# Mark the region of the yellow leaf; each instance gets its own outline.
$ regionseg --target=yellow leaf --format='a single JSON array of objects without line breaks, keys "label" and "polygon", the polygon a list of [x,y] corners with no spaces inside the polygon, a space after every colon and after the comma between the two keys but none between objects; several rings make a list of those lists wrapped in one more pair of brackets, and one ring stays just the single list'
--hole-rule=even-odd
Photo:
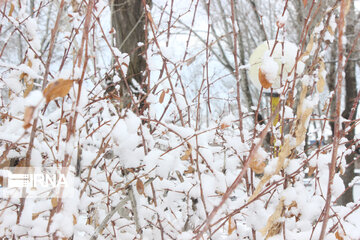
[{"label": "yellow leaf", "polygon": [[48,103],[52,100],[58,97],[63,97],[67,95],[71,88],[73,83],[73,80],[69,80],[59,79],[55,81],[48,84],[46,88],[44,89],[43,94],[46,99],[47,104]]},{"label": "yellow leaf", "polygon": [[270,88],[272,86],[272,82],[271,84],[266,78],[266,75],[262,73],[261,69],[259,69],[259,71],[258,75],[260,83],[262,86],[263,87],[266,89]]},{"label": "yellow leaf", "polygon": [[56,198],[52,198],[51,201],[52,207],[54,207],[55,208],[58,204],[58,199]]},{"label": "yellow leaf", "polygon": [[12,16],[14,10],[14,6],[15,7],[13,3],[11,3],[11,4],[8,16]]},{"label": "yellow leaf", "polygon": [[231,217],[229,217],[228,224],[228,235],[230,236],[236,228],[235,222],[233,221]]},{"label": "yellow leaf", "polygon": [[34,112],[35,108],[36,107],[31,106],[27,106],[25,109],[24,116],[24,121],[23,128],[26,129],[30,127],[31,125],[31,123],[30,123],[33,117]]},{"label": "yellow leaf", "polygon": [[39,215],[43,212],[38,212],[40,213],[33,213],[32,216],[32,220],[34,220],[39,217]]},{"label": "yellow leaf", "polygon": [[75,215],[73,213],[73,225],[76,225],[77,224],[77,220]]},{"label": "yellow leaf", "polygon": [[137,190],[140,195],[144,193],[144,185],[141,179],[138,179],[136,183],[136,188]]}]

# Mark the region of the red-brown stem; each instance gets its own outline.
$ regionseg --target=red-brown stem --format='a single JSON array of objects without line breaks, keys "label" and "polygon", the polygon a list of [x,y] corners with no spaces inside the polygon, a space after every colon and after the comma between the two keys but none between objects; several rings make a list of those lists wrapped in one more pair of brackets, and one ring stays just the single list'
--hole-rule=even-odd
[{"label": "red-brown stem", "polygon": [[329,178],[327,190],[327,194],[325,206],[324,211],[324,218],[320,235],[319,240],[323,240],[325,236],[326,232],[327,223],[329,218],[329,213],[331,201],[332,193],[332,186],[335,174],[336,167],[337,153],[338,148],[340,139],[340,119],[341,101],[342,85],[344,68],[343,61],[344,52],[343,45],[343,38],[345,22],[345,9],[346,1],[341,1],[340,16],[338,24],[339,33],[338,36],[338,69],[337,74],[338,78],[336,90],[337,95],[336,104],[336,116],[334,128],[335,132],[334,134],[333,149],[331,163],[329,167]]}]

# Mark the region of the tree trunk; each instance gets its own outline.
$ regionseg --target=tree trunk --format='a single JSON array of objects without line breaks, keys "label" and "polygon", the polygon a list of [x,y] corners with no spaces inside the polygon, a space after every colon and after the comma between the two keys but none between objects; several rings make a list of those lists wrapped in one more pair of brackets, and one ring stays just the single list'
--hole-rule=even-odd
[{"label": "tree trunk", "polygon": [[[116,32],[115,35],[115,43],[120,52],[129,54],[130,61],[126,75],[126,77],[119,73],[121,78],[120,87],[120,100],[121,98],[120,108],[129,108],[132,104],[131,96],[141,97],[141,92],[146,92],[146,85],[144,81],[145,78],[143,73],[146,68],[146,61],[143,56],[145,49],[144,45],[140,46],[137,44],[140,42],[144,43],[146,39],[145,32],[145,7],[142,0],[114,0],[112,8],[112,25]],[[137,89],[132,80],[133,79],[137,82],[141,89]],[[142,106],[133,106],[139,108]]]},{"label": "tree trunk", "polygon": [[[346,93],[345,102],[345,109],[341,116],[351,121],[350,116],[352,109],[353,105],[357,95],[356,76],[355,72],[356,64],[354,60],[349,59],[345,67],[345,83],[346,85],[345,89]],[[354,2],[352,2],[348,16],[347,20],[346,33],[348,40],[346,46],[347,54],[349,54],[353,43],[354,33],[354,20],[355,16],[354,7]],[[355,157],[355,151],[352,151],[352,153],[346,156],[346,162],[348,166],[343,176],[342,177],[346,188],[355,176],[354,171],[354,165],[353,161]],[[344,205],[348,203],[353,201],[353,188],[351,188],[339,199],[338,203]],[[354,139],[355,131],[355,127],[345,135],[349,142],[346,146],[350,147]],[[354,113],[353,118],[356,118],[356,108]],[[349,126],[353,126],[352,122]]]}]

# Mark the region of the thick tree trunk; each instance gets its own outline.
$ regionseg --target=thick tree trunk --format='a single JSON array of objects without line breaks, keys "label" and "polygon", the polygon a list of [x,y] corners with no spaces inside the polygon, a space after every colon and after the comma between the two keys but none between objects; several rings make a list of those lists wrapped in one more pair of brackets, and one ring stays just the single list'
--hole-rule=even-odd
[{"label": "thick tree trunk", "polygon": [[[353,105],[357,95],[356,76],[355,70],[356,66],[356,62],[350,59],[347,63],[345,67],[345,77],[346,89],[345,109],[342,116],[350,121],[354,119],[350,119],[350,114],[352,110]],[[346,47],[348,55],[349,53],[353,43],[354,29],[355,22],[354,21],[355,16],[354,7],[354,2],[350,8],[347,20],[346,33],[348,39]],[[353,179],[355,177],[354,172],[354,168],[355,162],[347,166],[345,173],[342,177],[346,188]],[[339,203],[343,205],[353,201],[352,187],[339,199]],[[351,146],[355,133],[355,127],[346,136],[349,142],[346,146]],[[346,164],[353,162],[356,154],[354,150],[352,153],[346,156]],[[353,118],[356,118],[356,108],[354,113]],[[353,122],[349,125],[352,126]]]},{"label": "thick tree trunk", "polygon": [[[120,52],[129,54],[130,61],[126,77],[119,73],[121,78],[120,87],[121,108],[129,108],[132,104],[131,95],[130,90],[137,98],[141,97],[141,92],[146,92],[146,85],[144,82],[144,72],[146,68],[146,61],[143,56],[145,50],[144,46],[139,46],[138,43],[140,42],[144,43],[146,38],[145,33],[145,7],[142,0],[114,0],[112,7],[112,25],[116,32],[115,35],[115,43],[117,48],[119,48]],[[137,82],[141,89],[138,89],[133,85],[132,78]],[[141,106],[133,106],[138,108]],[[135,91],[132,90],[135,88]]]}]

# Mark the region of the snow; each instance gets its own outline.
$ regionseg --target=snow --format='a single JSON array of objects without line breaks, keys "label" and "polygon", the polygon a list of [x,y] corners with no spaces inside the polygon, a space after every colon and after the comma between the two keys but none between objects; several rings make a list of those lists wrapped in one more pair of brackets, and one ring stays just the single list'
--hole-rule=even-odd
[{"label": "snow", "polygon": [[268,53],[265,53],[264,58],[262,64],[260,68],[262,72],[266,77],[266,81],[267,80],[272,84],[274,83],[277,77],[278,71],[278,65],[270,55],[269,57],[270,52],[266,52]]}]

